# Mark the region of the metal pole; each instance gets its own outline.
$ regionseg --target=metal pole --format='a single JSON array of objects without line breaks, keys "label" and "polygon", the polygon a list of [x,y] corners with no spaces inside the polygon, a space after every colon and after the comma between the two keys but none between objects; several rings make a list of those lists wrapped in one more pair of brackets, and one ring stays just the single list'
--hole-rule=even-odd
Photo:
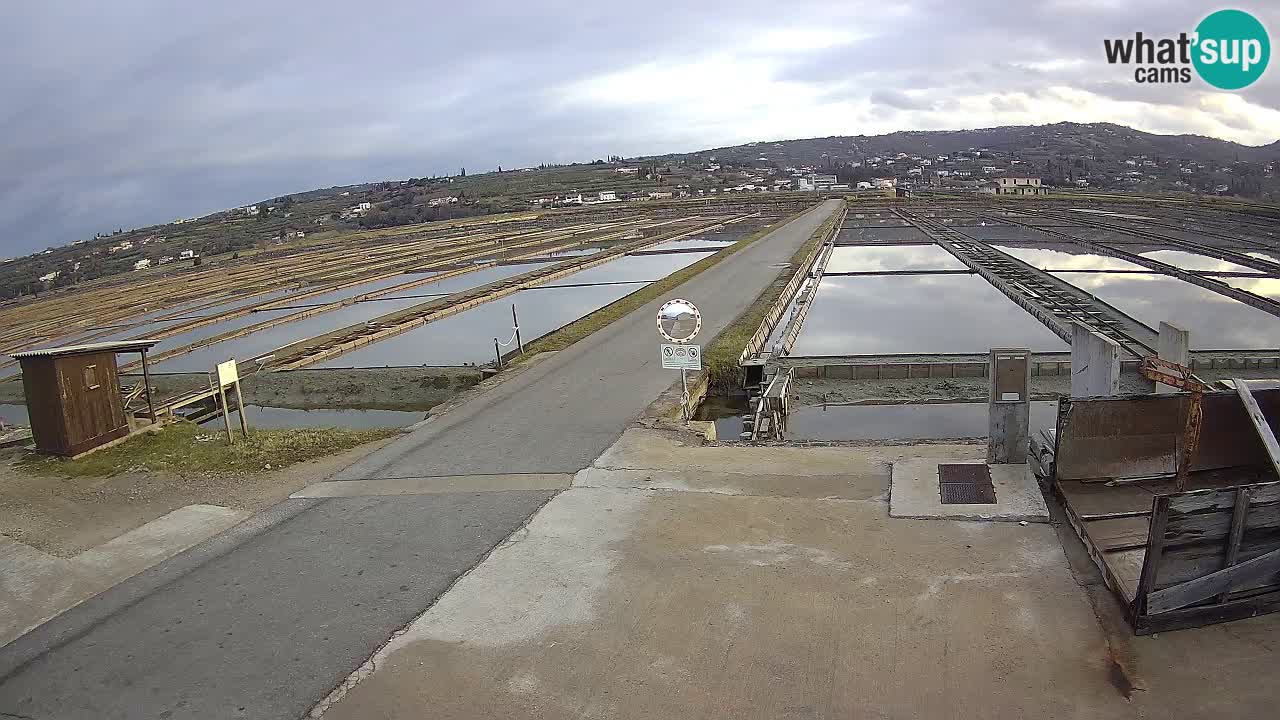
[{"label": "metal pole", "polygon": [[219,383],[219,394],[223,415],[225,428],[227,435],[229,444],[233,446],[234,440],[229,415],[229,410],[224,386]]},{"label": "metal pole", "polygon": [[246,411],[242,395],[239,378],[234,384],[235,395],[237,402],[242,432],[245,438],[249,438],[249,427],[247,422]]},{"label": "metal pole", "polygon": [[524,355],[524,351],[523,344],[520,332],[520,327],[518,321],[515,303],[512,303],[512,310],[513,322],[516,340],[518,345],[519,351],[522,356]]},{"label": "metal pole", "polygon": [[690,399],[687,382],[687,371],[683,368],[681,369],[682,387],[682,417],[686,422],[690,419],[689,406],[689,399]]},{"label": "metal pole", "polygon": [[498,338],[494,337],[494,342],[496,361],[496,368],[500,370],[502,367],[502,360],[499,342]]},{"label": "metal pole", "polygon": [[147,351],[144,347],[141,351],[144,380],[144,391],[152,424],[158,423],[153,403],[149,375],[149,369],[147,355]]}]

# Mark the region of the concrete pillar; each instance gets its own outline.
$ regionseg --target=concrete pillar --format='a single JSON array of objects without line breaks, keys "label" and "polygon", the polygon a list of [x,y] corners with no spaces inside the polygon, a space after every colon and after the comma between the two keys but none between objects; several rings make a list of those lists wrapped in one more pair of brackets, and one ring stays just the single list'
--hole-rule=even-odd
[{"label": "concrete pillar", "polygon": [[1029,444],[1029,416],[1030,404],[1031,354],[1027,348],[992,348],[989,355],[989,437],[987,457],[988,463],[1026,463]]},{"label": "concrete pillar", "polygon": [[[1186,367],[1190,366],[1189,341],[1189,332],[1163,321],[1159,325],[1159,333],[1157,354],[1160,359]],[[1160,383],[1155,383],[1155,393],[1162,394],[1177,392],[1176,388]]]},{"label": "concrete pillar", "polygon": [[1078,322],[1074,322],[1071,355],[1071,398],[1109,396],[1118,394],[1120,375],[1120,348],[1118,344]]}]

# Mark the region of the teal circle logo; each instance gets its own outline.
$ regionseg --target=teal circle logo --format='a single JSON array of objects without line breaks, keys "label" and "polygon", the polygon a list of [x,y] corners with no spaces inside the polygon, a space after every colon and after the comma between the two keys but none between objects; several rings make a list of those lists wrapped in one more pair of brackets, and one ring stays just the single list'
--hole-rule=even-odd
[{"label": "teal circle logo", "polygon": [[1269,61],[1270,49],[1269,37],[1263,24],[1248,12],[1230,9],[1215,12],[1204,18],[1196,28],[1197,39],[1192,59],[1196,70],[1204,81],[1217,88],[1225,90],[1237,90],[1248,86],[1261,77]]}]

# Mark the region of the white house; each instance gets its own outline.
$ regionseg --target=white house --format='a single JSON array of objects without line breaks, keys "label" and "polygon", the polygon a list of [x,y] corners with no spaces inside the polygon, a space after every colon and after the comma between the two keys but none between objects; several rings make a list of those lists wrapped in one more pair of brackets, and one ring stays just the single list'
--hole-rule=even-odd
[{"label": "white house", "polygon": [[150,259],[142,259],[135,262],[133,266],[135,271],[145,269],[151,266],[152,263]]},{"label": "white house", "polygon": [[1027,195],[1044,194],[1048,193],[1048,188],[1042,186],[1041,178],[1021,176],[1008,176],[997,178],[997,194],[1016,195]]},{"label": "white house", "polygon": [[872,187],[871,182],[865,181],[857,182],[856,187],[857,190],[871,189]]},{"label": "white house", "polygon": [[896,178],[873,178],[871,182],[873,187],[877,189],[888,189],[896,187]]},{"label": "white house", "polygon": [[635,167],[622,167],[620,168],[616,168],[615,172],[625,175],[638,175],[639,168]]},{"label": "white house", "polygon": [[180,252],[179,259],[185,260],[194,258],[195,254],[193,250],[188,249]]},{"label": "white house", "polygon": [[655,200],[665,199],[669,199],[672,197],[672,193],[668,191],[651,191],[649,194],[649,198]]},{"label": "white house", "polygon": [[47,282],[51,281],[55,279],[60,275],[60,271],[56,270],[44,275],[39,277],[39,281],[43,282]]},{"label": "white house", "polygon": [[600,191],[598,194],[598,202],[614,202],[618,200],[616,191],[608,190],[610,191]]},{"label": "white house", "polygon": [[173,256],[166,255],[159,258],[158,263],[160,265],[164,265],[169,263],[175,260]]}]

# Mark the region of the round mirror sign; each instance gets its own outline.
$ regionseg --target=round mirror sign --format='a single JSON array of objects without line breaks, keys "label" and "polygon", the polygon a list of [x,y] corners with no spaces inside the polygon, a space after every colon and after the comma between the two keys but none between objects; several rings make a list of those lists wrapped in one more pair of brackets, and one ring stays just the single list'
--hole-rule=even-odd
[{"label": "round mirror sign", "polygon": [[674,299],[665,303],[660,309],[657,315],[657,325],[659,333],[666,339],[673,343],[685,343],[690,341],[699,333],[701,326],[701,316],[697,307],[691,302],[681,299]]}]

